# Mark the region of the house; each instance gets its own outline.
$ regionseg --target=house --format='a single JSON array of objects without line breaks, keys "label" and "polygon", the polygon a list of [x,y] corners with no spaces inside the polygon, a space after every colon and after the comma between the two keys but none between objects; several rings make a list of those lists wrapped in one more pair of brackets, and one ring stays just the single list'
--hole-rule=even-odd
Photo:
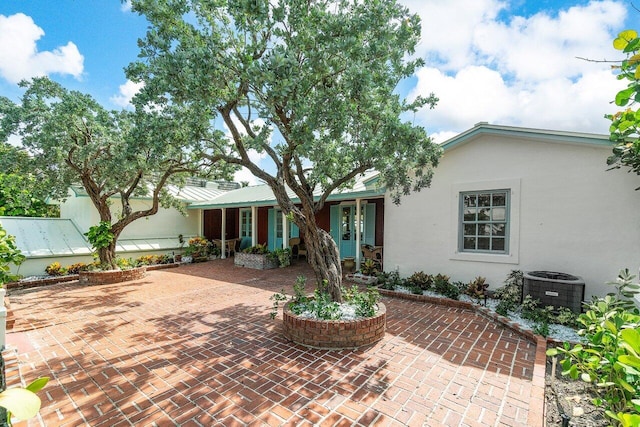
[{"label": "house", "polygon": [[[91,227],[99,222],[99,215],[83,187],[72,187],[66,200],[60,203],[60,218],[0,217],[0,222],[9,234],[16,237],[16,243],[26,257],[26,261],[18,267],[12,266],[12,272],[23,276],[42,275],[49,264],[56,261],[65,266],[80,262],[88,263],[93,261],[91,246],[84,235]],[[137,220],[124,229],[117,243],[117,254],[125,258],[135,258],[141,255],[179,252],[181,248],[178,235],[182,235],[186,239],[201,234],[202,219],[198,216],[202,212],[192,211],[184,215],[175,208],[166,209],[161,207],[157,215]],[[187,185],[181,188],[171,185],[167,187],[168,192],[182,202],[184,212],[189,204],[212,199],[228,191],[239,188],[238,183],[212,182],[192,179],[187,181]],[[131,200],[133,210],[143,210],[151,207],[151,197],[138,197]],[[114,208],[118,206],[118,201],[114,200]],[[113,213],[117,217],[115,209]]]},{"label": "house", "polygon": [[501,286],[510,270],[564,272],[584,278],[587,298],[613,291],[605,282],[613,280],[623,267],[637,273],[640,262],[640,193],[634,191],[640,184],[640,177],[621,169],[610,171],[605,159],[612,153],[608,136],[492,125],[481,123],[443,143],[444,154],[436,171],[430,188],[403,198],[400,206],[385,202],[385,270],[398,269],[404,276],[418,270],[451,275],[453,280],[469,281],[478,276],[486,277],[492,288]]},{"label": "house", "polygon": [[[486,277],[492,288],[499,287],[511,270],[563,272],[584,278],[587,298],[611,291],[604,283],[614,279],[621,268],[638,269],[640,249],[640,195],[634,191],[640,184],[640,177],[624,170],[609,170],[606,161],[612,150],[607,136],[590,134],[494,125],[481,123],[443,143],[444,154],[434,176],[431,187],[404,197],[397,206],[379,184],[377,174],[371,171],[357,178],[353,188],[332,194],[316,218],[321,227],[330,232],[337,244],[342,258],[359,258],[361,244],[383,247],[383,266],[386,271],[396,270],[406,277],[417,271],[448,274],[454,281],[469,281],[478,276]],[[179,250],[177,235],[201,235],[221,243],[243,239],[249,244],[265,243],[272,249],[287,246],[289,238],[302,237],[298,229],[281,212],[269,186],[259,185],[183,198],[188,215],[184,217],[176,211],[165,210],[146,220],[135,221],[121,236],[121,250],[155,250],[169,252]],[[97,215],[82,192],[61,206],[62,217],[70,219],[82,233],[97,222]]]}]

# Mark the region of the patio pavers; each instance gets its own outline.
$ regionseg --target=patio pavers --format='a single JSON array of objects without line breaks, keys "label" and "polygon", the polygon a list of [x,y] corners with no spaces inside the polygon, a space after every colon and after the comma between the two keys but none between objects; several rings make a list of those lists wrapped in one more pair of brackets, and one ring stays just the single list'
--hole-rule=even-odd
[{"label": "patio pavers", "polygon": [[271,294],[285,287],[289,292],[297,275],[314,276],[304,261],[286,269],[262,271],[234,267],[232,260],[217,260],[151,272],[143,280],[115,285],[82,286],[72,282],[9,296],[17,318],[15,329],[8,336],[8,365],[17,364],[26,383],[40,376],[51,376],[51,381],[40,394],[43,404],[39,418],[16,425],[77,426],[170,426],[236,426],[327,425],[434,426],[543,425],[540,367],[535,364],[537,345],[517,333],[470,310],[384,297],[388,319],[386,338],[372,346],[355,350],[327,351],[309,349],[287,342],[282,336],[281,313],[275,321],[269,318]]}]

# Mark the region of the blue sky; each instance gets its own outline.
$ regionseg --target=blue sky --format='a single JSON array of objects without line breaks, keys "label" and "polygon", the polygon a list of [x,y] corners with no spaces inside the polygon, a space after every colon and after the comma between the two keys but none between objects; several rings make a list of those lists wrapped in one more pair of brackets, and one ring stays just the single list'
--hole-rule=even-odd
[{"label": "blue sky", "polygon": [[[440,142],[482,121],[497,124],[586,132],[607,133],[608,123],[602,115],[615,110],[609,103],[622,85],[611,72],[609,65],[583,61],[575,57],[603,60],[619,59],[620,55],[611,47],[612,40],[620,30],[640,27],[637,13],[628,1],[478,0],[399,0],[422,18],[422,40],[415,54],[426,59],[426,66],[413,77],[404,82],[399,90],[410,97],[433,92],[441,99],[435,110],[422,110],[412,117]],[[123,69],[138,56],[137,40],[146,32],[146,20],[134,14],[117,0],[1,0],[0,5],[0,94],[18,102],[22,91],[17,85],[18,79],[47,75],[69,88],[90,94],[109,109],[121,109],[135,92],[135,87],[127,83]]]}]

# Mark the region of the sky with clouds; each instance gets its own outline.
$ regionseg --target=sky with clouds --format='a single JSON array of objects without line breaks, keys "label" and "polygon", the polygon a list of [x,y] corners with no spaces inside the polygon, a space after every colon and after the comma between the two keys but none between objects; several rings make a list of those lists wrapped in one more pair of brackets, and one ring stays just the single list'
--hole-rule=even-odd
[{"label": "sky with clouds", "polygon": [[[398,91],[409,98],[433,92],[440,100],[435,110],[422,110],[409,119],[424,127],[438,141],[443,141],[482,121],[497,124],[606,134],[608,127],[604,114],[616,110],[611,101],[624,84],[615,78],[607,61],[620,59],[621,55],[612,48],[612,41],[616,34],[626,28],[638,28],[638,13],[629,1],[479,0],[399,0],[422,18],[422,39],[415,54],[425,59],[427,65],[399,86]],[[126,5],[118,1],[31,0],[0,2],[0,95],[18,101],[23,91],[16,85],[20,80],[36,76],[47,75],[70,89],[89,93],[108,109],[124,108],[139,87],[125,79],[124,68],[138,56],[137,40],[145,35],[147,24],[145,19],[131,12]],[[253,181],[250,176],[242,174],[237,179]]]}]

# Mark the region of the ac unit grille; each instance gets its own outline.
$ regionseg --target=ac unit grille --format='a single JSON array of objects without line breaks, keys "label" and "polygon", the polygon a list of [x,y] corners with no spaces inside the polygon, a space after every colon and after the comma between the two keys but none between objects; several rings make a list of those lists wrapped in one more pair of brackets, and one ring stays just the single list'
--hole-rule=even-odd
[{"label": "ac unit grille", "polygon": [[529,272],[524,274],[523,297],[530,294],[532,298],[540,301],[541,306],[566,307],[577,313],[581,313],[585,290],[585,282],[579,277],[563,273],[540,271]]}]

